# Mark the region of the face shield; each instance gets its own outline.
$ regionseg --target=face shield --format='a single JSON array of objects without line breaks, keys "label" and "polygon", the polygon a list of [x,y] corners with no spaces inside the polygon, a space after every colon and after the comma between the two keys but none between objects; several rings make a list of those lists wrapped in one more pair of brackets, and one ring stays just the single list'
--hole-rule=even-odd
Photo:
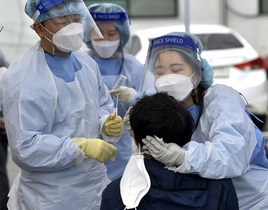
[{"label": "face shield", "polygon": [[[92,12],[90,12],[92,16],[96,23],[97,22],[109,22],[113,23],[121,35],[122,33],[128,35],[129,35],[129,28],[128,28],[130,23],[127,14],[124,12],[113,12],[107,13],[91,11]],[[129,38],[128,36],[127,38]],[[91,39],[93,39],[92,37]],[[124,31],[125,30],[127,31]],[[126,33],[123,33],[124,32]]]},{"label": "face shield", "polygon": [[[44,0],[40,1],[34,0],[28,0],[25,7],[25,11],[33,20],[35,22],[43,23],[44,21],[49,20],[54,22],[53,27],[56,29],[52,31],[54,32],[49,31],[54,35],[58,30],[60,35],[70,35],[70,41],[72,40],[72,36],[77,32],[82,39],[89,41],[90,37],[84,37],[84,31],[87,30],[95,40],[95,38],[102,38],[102,35],[97,26],[95,22],[89,12],[86,6],[82,0]],[[60,30],[64,28],[61,32]]]},{"label": "face shield", "polygon": [[[91,41],[87,42],[86,43],[89,48],[89,49],[93,49],[97,52],[100,57],[105,58],[109,58],[118,50],[124,46],[129,38],[129,28],[125,29],[118,23],[128,23],[128,18],[126,13],[124,12],[113,12],[107,13],[91,11],[92,12],[90,12],[94,20],[97,24],[106,23],[112,23],[116,29],[119,33],[118,39],[114,40],[107,40],[107,36],[108,38],[111,33],[109,29],[102,31],[104,38],[105,36],[106,40],[100,39],[94,39],[91,34],[89,34],[91,37]],[[106,26],[100,26],[99,24],[100,29],[103,30],[103,27],[108,27]],[[128,37],[124,34],[128,32]],[[112,4],[107,4],[110,5],[114,5]]]},{"label": "face shield", "polygon": [[190,78],[193,88],[196,88],[200,82],[201,78],[201,58],[197,47],[192,40],[184,37],[173,35],[165,35],[151,40],[149,46],[142,79],[141,83],[140,92],[141,95],[149,95],[147,91],[148,84],[155,84],[155,80],[167,75],[171,76],[182,75]]},{"label": "face shield", "polygon": [[[130,37],[130,20],[125,9],[118,5],[113,3],[94,3],[89,6],[88,9],[96,23],[98,24],[107,23],[112,23],[119,32],[120,36],[120,40],[119,49],[122,50],[123,48],[127,43]],[[88,48],[94,50],[92,49],[96,50],[96,46],[93,47],[93,45],[92,41],[88,41],[90,42],[85,42]],[[106,32],[102,32],[104,37],[105,37],[110,33],[106,33],[109,31],[108,28]],[[101,51],[106,52],[107,48],[108,47],[105,48],[101,46],[100,45]],[[100,53],[100,49],[98,54],[102,57],[104,58]],[[89,36],[91,34],[85,34],[85,36]],[[103,53],[106,54],[108,53]]]}]

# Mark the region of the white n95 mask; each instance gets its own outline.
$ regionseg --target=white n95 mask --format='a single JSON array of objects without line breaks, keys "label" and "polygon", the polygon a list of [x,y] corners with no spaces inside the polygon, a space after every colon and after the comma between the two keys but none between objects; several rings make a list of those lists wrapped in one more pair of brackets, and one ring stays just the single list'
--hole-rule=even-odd
[{"label": "white n95 mask", "polygon": [[190,94],[194,87],[193,83],[192,82],[192,78],[193,74],[191,77],[185,75],[177,74],[169,74],[167,75],[161,76],[161,77],[155,80],[155,86],[158,92],[166,92],[170,95],[174,97],[176,100],[181,101],[185,100]]},{"label": "white n95 mask", "polygon": [[144,156],[141,154],[133,154],[127,164],[120,182],[120,191],[122,200],[125,206],[125,209],[129,209],[136,208],[139,204],[141,200],[144,196],[149,191],[151,184],[150,178],[148,173],[145,167],[144,160]]},{"label": "white n95 mask", "polygon": [[119,46],[120,42],[120,40],[110,41],[93,41],[92,39],[92,45],[94,49],[98,54],[101,58],[110,58],[115,53]]},{"label": "white n95 mask", "polygon": [[69,24],[58,31],[54,34],[44,27],[46,31],[53,35],[52,40],[53,41],[49,40],[46,36],[45,38],[54,44],[60,51],[68,53],[71,52],[79,50],[82,47],[83,41],[84,32],[82,23],[71,23]]}]

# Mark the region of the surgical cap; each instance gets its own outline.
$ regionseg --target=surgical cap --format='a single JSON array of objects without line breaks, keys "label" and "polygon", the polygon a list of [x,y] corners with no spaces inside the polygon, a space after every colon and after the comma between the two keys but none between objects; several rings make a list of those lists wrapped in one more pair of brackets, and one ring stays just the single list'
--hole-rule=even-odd
[{"label": "surgical cap", "polygon": [[[80,14],[80,18],[83,19],[86,17],[86,13],[88,13],[85,6],[83,1],[81,0],[27,0],[25,7],[25,13],[36,22],[43,22],[49,19],[60,17],[73,14]],[[36,20],[35,19],[36,12],[38,7],[41,8],[39,11],[41,10],[40,15],[38,16]],[[50,5],[48,4],[53,5],[52,7],[48,7],[48,10],[42,10],[43,9],[45,5]]]},{"label": "surgical cap", "polygon": [[[205,59],[202,59],[201,62],[202,77],[201,78],[200,84],[205,90],[209,88],[213,83],[213,71],[211,67]],[[201,40],[196,36],[192,34],[184,32],[173,32],[168,34],[169,35],[174,35],[184,37],[191,39],[199,50],[200,53],[200,55],[203,49],[203,46]]]},{"label": "surgical cap", "polygon": [[[113,23],[119,32],[120,33],[121,47],[124,47],[128,41],[130,37],[129,20],[126,12],[123,8],[116,4],[110,3],[96,3],[89,6],[88,9],[96,23],[101,22],[109,22]],[[105,17],[107,18],[99,18],[98,14],[102,14],[104,15],[111,14],[111,17],[107,16]],[[86,43],[89,48],[93,50],[93,47],[91,43],[91,41],[87,42],[89,43]],[[119,17],[120,18],[112,18],[116,16],[115,15]]]}]

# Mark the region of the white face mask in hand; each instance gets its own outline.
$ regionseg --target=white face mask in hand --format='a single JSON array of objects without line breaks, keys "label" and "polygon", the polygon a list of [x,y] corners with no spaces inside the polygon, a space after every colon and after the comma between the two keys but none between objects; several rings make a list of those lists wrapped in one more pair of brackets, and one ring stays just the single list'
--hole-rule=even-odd
[{"label": "white face mask in hand", "polygon": [[92,39],[92,45],[94,49],[98,54],[101,58],[110,58],[115,53],[119,46],[120,42],[120,40],[110,41],[93,41]]},{"label": "white face mask in hand", "polygon": [[150,178],[148,173],[145,167],[144,160],[144,156],[141,154],[133,154],[130,159],[125,169],[122,177],[120,183],[120,190],[122,199],[125,206],[125,209],[129,209],[136,208],[139,204],[141,200],[144,196],[149,191],[151,184]]},{"label": "white face mask in hand", "polygon": [[155,80],[155,86],[158,92],[167,92],[169,95],[173,96],[176,100],[181,101],[185,100],[190,94],[194,87],[193,83],[192,82],[192,78],[193,74],[191,77],[185,75],[175,74],[169,74],[167,75],[161,76],[161,77]]}]

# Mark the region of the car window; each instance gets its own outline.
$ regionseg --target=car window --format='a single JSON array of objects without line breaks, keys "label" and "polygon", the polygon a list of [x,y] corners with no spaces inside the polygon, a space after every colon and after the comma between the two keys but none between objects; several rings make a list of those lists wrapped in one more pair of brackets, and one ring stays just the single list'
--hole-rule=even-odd
[{"label": "car window", "polygon": [[199,38],[202,42],[204,48],[202,49],[205,50],[220,50],[225,49],[242,48],[243,46],[242,44],[234,35],[230,34],[194,34],[199,37]]}]

